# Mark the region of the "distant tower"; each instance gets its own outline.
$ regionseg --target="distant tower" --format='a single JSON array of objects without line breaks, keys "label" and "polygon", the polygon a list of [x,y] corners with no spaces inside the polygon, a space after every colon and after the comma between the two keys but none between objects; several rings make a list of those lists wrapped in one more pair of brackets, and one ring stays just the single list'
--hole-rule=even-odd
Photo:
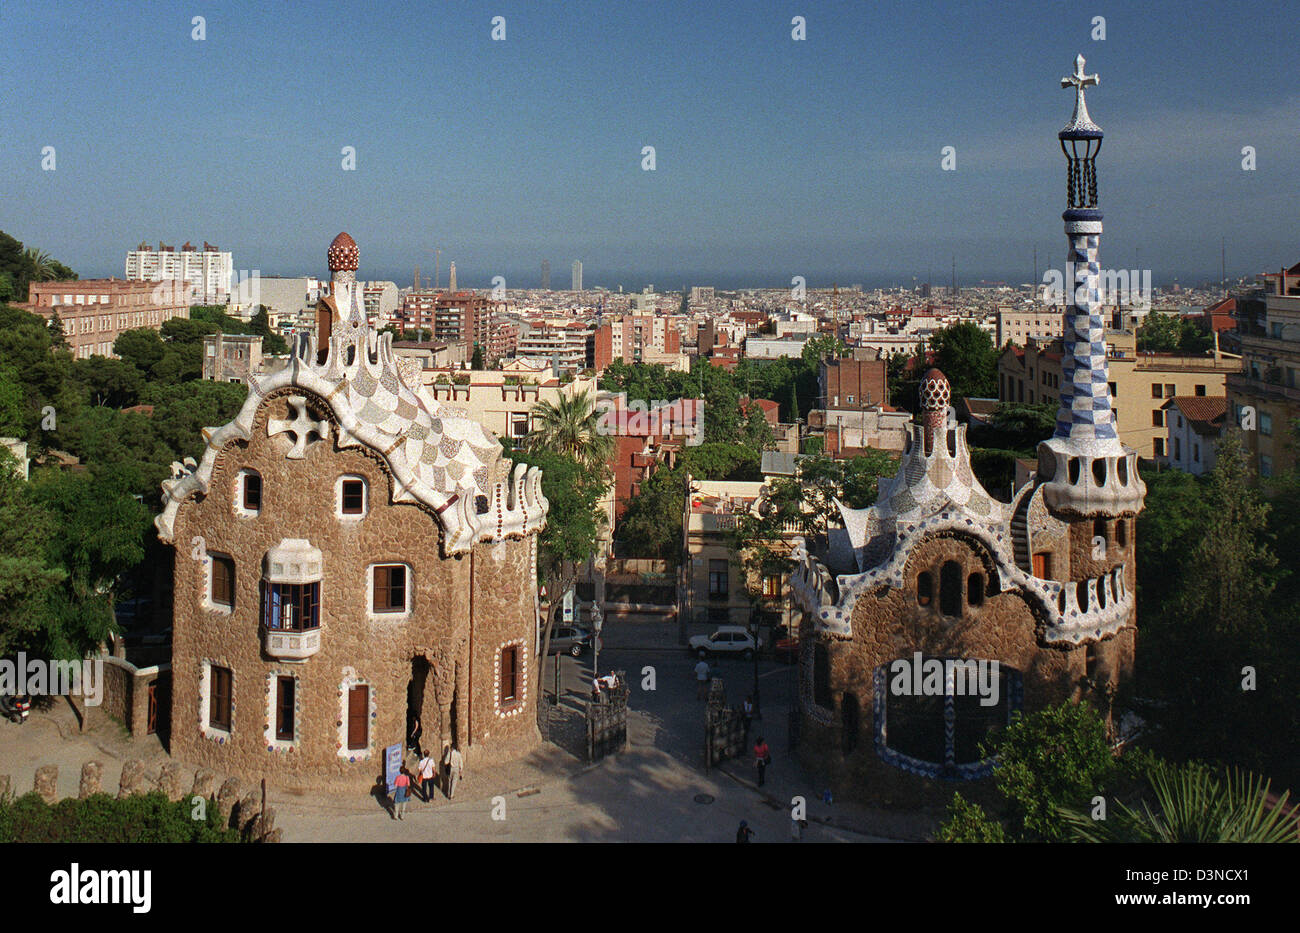
[{"label": "distant tower", "polygon": [[541,264],[541,289],[545,291],[550,291],[550,265],[549,260],[543,260]]},{"label": "distant tower", "polygon": [[449,281],[448,292],[455,292],[457,288],[456,266],[454,261],[451,261],[449,268]]},{"label": "distant tower", "polygon": [[572,291],[583,291],[583,270],[581,261],[575,260],[572,266]]},{"label": "distant tower", "polygon": [[1051,510],[1080,517],[1112,517],[1141,510],[1145,488],[1137,472],[1136,453],[1121,444],[1111,405],[1102,303],[1099,293],[1099,244],[1103,216],[1099,209],[1095,158],[1101,147],[1103,132],[1088,116],[1084,88],[1099,84],[1097,76],[1084,74],[1084,57],[1076,56],[1074,74],[1062,79],[1062,87],[1074,86],[1076,97],[1073,118],[1057,136],[1067,159],[1067,210],[1062,214],[1069,247],[1066,278],[1070,292],[1066,297],[1060,403],[1054,436],[1039,445],[1039,477],[1045,481],[1044,496]]}]

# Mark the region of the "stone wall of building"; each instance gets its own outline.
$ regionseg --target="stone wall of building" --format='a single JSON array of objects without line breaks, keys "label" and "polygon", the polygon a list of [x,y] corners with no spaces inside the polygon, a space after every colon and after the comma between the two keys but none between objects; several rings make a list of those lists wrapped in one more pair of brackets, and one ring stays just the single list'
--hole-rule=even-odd
[{"label": "stone wall of building", "polygon": [[[531,541],[477,546],[472,556],[443,557],[437,518],[425,505],[392,502],[391,479],[380,457],[361,446],[338,448],[339,426],[322,400],[296,388],[275,393],[258,409],[249,443],[232,442],[218,455],[207,496],[182,504],[175,523],[176,544],[172,755],[228,773],[274,777],[281,784],[315,784],[327,779],[372,784],[381,770],[384,746],[405,742],[408,685],[427,659],[422,713],[425,748],[455,739],[469,758],[480,740],[501,758],[524,754],[538,741],[530,693],[516,724],[491,721],[493,649],[506,639],[523,642],[530,663],[534,632]],[[302,663],[289,663],[265,655],[260,621],[263,557],[284,539],[305,538],[322,555],[319,652]],[[292,444],[287,434],[267,435],[267,418],[293,419],[286,395],[307,396],[312,419],[330,419],[330,439],[309,442],[301,460],[285,458]],[[404,563],[408,568],[406,614],[371,613],[370,567],[378,563]],[[204,670],[209,663],[232,669],[233,720],[229,733],[208,729]],[[372,714],[368,748],[351,752],[346,746],[347,687],[369,685]],[[230,556],[236,564],[234,604],[230,611],[205,606],[211,560],[204,555]],[[274,679],[277,675],[296,677],[296,736],[291,742],[274,739]],[[336,515],[339,478],[347,474],[366,480],[368,512],[361,519]],[[262,504],[256,515],[241,514],[235,507],[239,470],[252,468],[262,475]]]},{"label": "stone wall of building", "polygon": [[[1014,591],[985,596],[981,606],[968,606],[964,586],[960,618],[945,617],[939,610],[939,570],[947,560],[960,563],[964,582],[971,573],[983,573],[987,581],[990,561],[973,538],[932,537],[919,545],[909,559],[902,589],[888,588],[878,595],[859,598],[852,618],[853,639],[826,639],[830,654],[830,683],[835,709],[804,711],[799,747],[802,759],[850,796],[900,805],[937,806],[949,800],[954,789],[966,784],[919,777],[881,760],[875,748],[873,682],[875,668],[919,651],[928,656],[997,660],[1001,666],[1020,672],[1023,678],[1023,710],[1030,712],[1080,695],[1086,648],[1045,648],[1038,642],[1039,623],[1026,600]],[[845,755],[844,703],[846,695],[853,695],[859,708],[857,736],[848,740],[853,750]],[[929,607],[917,604],[917,575],[927,569],[937,583]],[[818,638],[804,635],[804,651],[811,651]]]},{"label": "stone wall of building", "polygon": [[138,668],[121,658],[106,655],[94,660],[103,660],[103,677],[101,710],[124,725],[133,738],[148,735],[149,689],[151,683],[155,685],[161,702],[170,688],[170,663],[143,668]]}]

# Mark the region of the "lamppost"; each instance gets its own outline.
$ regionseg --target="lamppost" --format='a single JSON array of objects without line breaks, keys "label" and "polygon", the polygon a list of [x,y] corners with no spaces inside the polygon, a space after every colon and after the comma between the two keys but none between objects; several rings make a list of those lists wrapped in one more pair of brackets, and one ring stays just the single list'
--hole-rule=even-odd
[{"label": "lamppost", "polygon": [[592,643],[593,653],[593,662],[592,669],[593,679],[599,677],[599,669],[598,660],[603,620],[601,610],[598,602],[593,602],[591,613],[591,619],[593,631],[593,639]]},{"label": "lamppost", "polygon": [[754,649],[752,654],[753,664],[753,677],[752,698],[754,709],[754,718],[761,719],[761,710],[758,665],[759,631],[759,610],[752,606],[748,628],[754,641]]}]

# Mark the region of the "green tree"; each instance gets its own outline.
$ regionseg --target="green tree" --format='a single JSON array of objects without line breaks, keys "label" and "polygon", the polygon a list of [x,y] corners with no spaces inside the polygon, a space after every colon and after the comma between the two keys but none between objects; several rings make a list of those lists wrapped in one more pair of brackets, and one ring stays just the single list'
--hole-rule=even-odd
[{"label": "green tree", "polygon": [[1062,807],[1081,809],[1115,782],[1118,770],[1107,740],[1106,725],[1089,704],[1065,702],[1028,715],[1017,714],[1004,733],[980,748],[984,754],[996,754],[998,763],[994,776],[997,789],[1006,801],[1011,834],[1021,841],[1066,841],[1072,832],[1059,813]]},{"label": "green tree", "polygon": [[631,557],[666,560],[673,566],[680,565],[683,548],[682,525],[685,506],[684,469],[680,465],[674,470],[660,464],[640,485],[638,494],[630,498],[626,505],[626,509],[618,523],[615,535],[619,554]]},{"label": "green tree", "polygon": [[[573,586],[578,566],[594,556],[606,523],[606,516],[601,504],[609,485],[610,475],[603,463],[594,464],[584,463],[571,453],[555,448],[508,451],[508,456],[516,462],[538,467],[542,470],[542,491],[549,503],[546,526],[539,536],[538,581],[545,584],[552,604]],[[554,614],[548,611],[542,639],[542,658],[548,657]],[[545,665],[538,664],[536,672],[538,693]]]},{"label": "green tree", "polygon": [[815,369],[822,359],[829,357],[836,358],[843,356],[847,350],[843,342],[837,337],[819,332],[807,340],[801,352],[802,361]]},{"label": "green tree", "polygon": [[471,363],[471,369],[481,371],[485,369],[485,363],[482,348],[478,343],[475,344]]},{"label": "green tree", "polygon": [[973,322],[961,322],[938,330],[930,337],[929,346],[934,356],[934,365],[944,373],[951,387],[953,403],[967,397],[988,398],[997,396],[997,364],[998,352],[989,334]]},{"label": "green tree", "polygon": [[588,467],[604,467],[613,453],[614,439],[605,430],[590,394],[586,390],[572,394],[562,394],[554,401],[542,401],[531,407],[532,427],[524,444],[529,451],[551,450],[571,457]]},{"label": "green tree", "polygon": [[63,323],[57,311],[52,314],[48,324],[52,345],[59,348],[67,348],[69,345],[66,337]]},{"label": "green tree", "polygon": [[141,373],[150,374],[166,353],[166,347],[158,331],[150,328],[138,328],[121,332],[114,342],[113,351],[121,360],[133,364]]},{"label": "green tree", "polygon": [[946,822],[941,826],[937,834],[937,840],[946,843],[1005,843],[1007,839],[1003,828],[999,822],[990,818],[979,804],[966,801],[960,793],[955,793],[949,805]]},{"label": "green tree", "polygon": [[31,488],[18,472],[19,465],[6,448],[0,447],[0,657],[22,650],[39,650],[43,641],[39,636],[46,595],[66,579],[66,572],[51,558],[46,543],[59,532],[55,519],[35,498]]},{"label": "green tree", "polygon": [[115,628],[113,605],[119,577],[143,559],[142,539],[150,520],[149,512],[116,475],[46,471],[33,480],[36,501],[56,520],[61,532],[46,541],[50,562],[63,568],[68,574],[63,584],[47,593],[43,650],[53,657],[76,659],[95,649]]},{"label": "green tree", "polygon": [[1233,769],[1223,778],[1201,763],[1192,761],[1178,766],[1160,762],[1148,771],[1149,791],[1134,807],[1120,799],[1105,820],[1094,820],[1090,813],[1063,807],[1060,815],[1077,840],[1088,842],[1158,843],[1300,843],[1294,816],[1288,807],[1289,791],[1270,804],[1269,797],[1270,782],[1261,777]]}]

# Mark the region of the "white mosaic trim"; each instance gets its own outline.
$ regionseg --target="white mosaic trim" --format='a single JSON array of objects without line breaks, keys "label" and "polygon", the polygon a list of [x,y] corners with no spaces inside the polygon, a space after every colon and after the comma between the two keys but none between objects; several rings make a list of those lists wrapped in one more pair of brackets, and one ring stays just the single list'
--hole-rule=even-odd
[{"label": "white mosaic trim", "polygon": [[[376,689],[369,681],[362,677],[351,667],[344,667],[338,693],[339,710],[337,746],[337,756],[351,763],[361,762],[370,758],[373,753],[375,725],[377,717]],[[351,689],[357,686],[365,686],[369,688],[369,722],[367,730],[367,747],[363,749],[348,749],[348,736],[349,694]]]},{"label": "white mosaic trim", "polygon": [[[528,672],[528,653],[525,639],[513,639],[499,645],[494,654],[494,705],[496,716],[501,719],[507,719],[517,716],[523,712],[527,706],[529,681]],[[521,695],[516,701],[515,705],[508,709],[502,709],[501,678],[501,654],[504,649],[517,645],[519,652]]]},{"label": "white mosaic trim", "polygon": [[[272,669],[267,675],[265,690],[267,701],[266,720],[264,724],[264,738],[267,752],[290,753],[296,750],[301,737],[302,712],[301,703],[301,681],[295,672],[283,669]],[[294,679],[294,737],[290,740],[281,740],[276,737],[276,722],[278,706],[278,681],[281,676]]]},{"label": "white mosaic trim", "polygon": [[[236,678],[234,668],[227,662],[204,658],[199,660],[199,686],[198,723],[201,735],[219,745],[224,745],[233,738],[236,707],[235,698],[235,682]],[[208,719],[211,696],[211,669],[215,666],[231,670],[231,726],[230,731],[214,728],[209,725]]]}]

